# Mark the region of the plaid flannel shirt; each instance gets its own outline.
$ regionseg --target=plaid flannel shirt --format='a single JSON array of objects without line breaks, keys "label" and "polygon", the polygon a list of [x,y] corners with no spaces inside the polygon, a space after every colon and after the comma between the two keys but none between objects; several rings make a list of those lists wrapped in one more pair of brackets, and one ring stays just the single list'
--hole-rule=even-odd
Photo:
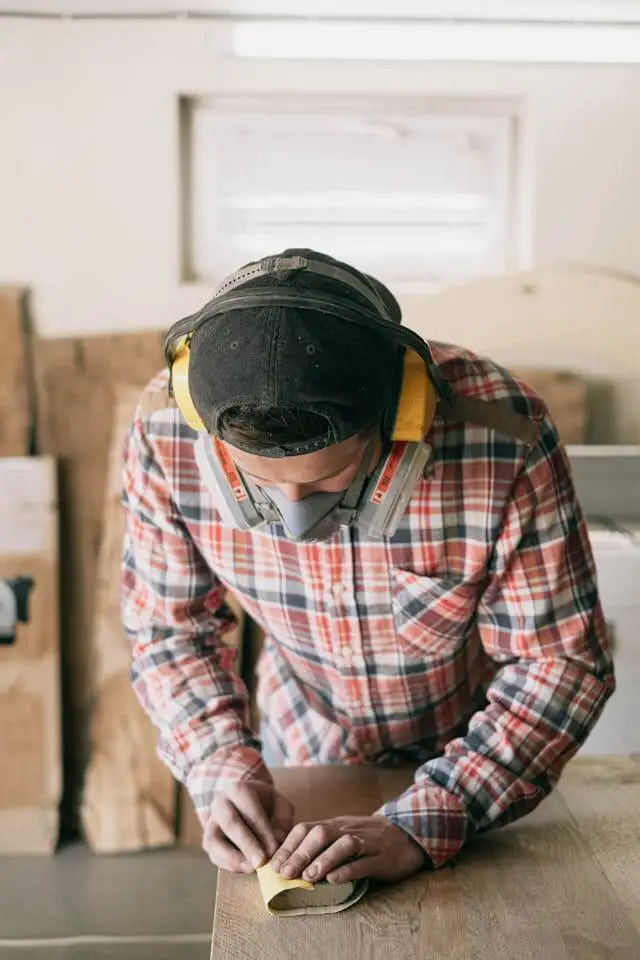
[{"label": "plaid flannel shirt", "polygon": [[[382,541],[367,540],[355,529],[344,529],[329,542],[299,545],[286,539],[280,529],[246,533],[223,524],[210,491],[202,485],[194,454],[195,434],[167,398],[166,370],[147,386],[133,420],[124,451],[125,536],[121,610],[132,645],[132,684],[140,703],[159,731],[159,755],[190,793],[203,824],[215,790],[247,777],[271,778],[260,751],[264,742],[281,764],[401,762],[415,765],[414,785],[377,811],[417,838],[435,867],[455,857],[468,837],[531,812],[553,787],[567,762],[579,749],[616,686],[586,526],[573,488],[567,456],[541,398],[497,365],[459,348],[434,343],[434,356],[455,392],[490,399],[505,398],[539,424],[538,438],[529,444],[467,422],[450,422],[437,415],[427,438],[433,450],[430,466],[417,486],[395,535]],[[228,588],[267,634],[259,666],[258,701],[264,723],[260,735],[250,727],[247,689],[234,668],[236,654],[224,639],[234,620],[223,599]]]}]

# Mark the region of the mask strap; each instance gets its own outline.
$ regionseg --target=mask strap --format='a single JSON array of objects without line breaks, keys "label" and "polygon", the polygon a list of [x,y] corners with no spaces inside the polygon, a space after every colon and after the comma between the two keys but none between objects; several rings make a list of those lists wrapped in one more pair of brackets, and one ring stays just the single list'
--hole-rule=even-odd
[{"label": "mask strap", "polygon": [[340,503],[340,509],[352,512],[358,505],[365,484],[372,471],[370,471],[370,462],[372,453],[378,438],[374,433],[367,445],[360,466],[356,475]]},{"label": "mask strap", "polygon": [[249,492],[252,501],[258,512],[266,523],[279,522],[281,518],[273,504],[263,489],[242,472],[237,466],[237,468]]}]

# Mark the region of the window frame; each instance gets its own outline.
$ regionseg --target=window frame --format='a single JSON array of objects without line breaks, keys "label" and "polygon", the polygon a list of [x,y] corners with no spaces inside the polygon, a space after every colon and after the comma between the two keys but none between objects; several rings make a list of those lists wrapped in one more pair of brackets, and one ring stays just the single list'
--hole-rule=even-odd
[{"label": "window frame", "polygon": [[212,110],[224,113],[301,113],[327,115],[359,113],[368,117],[384,117],[398,112],[418,116],[431,115],[434,121],[447,122],[464,118],[479,124],[498,119],[506,124],[509,156],[502,156],[505,185],[502,214],[505,225],[503,265],[494,271],[451,279],[446,275],[437,279],[410,280],[389,276],[385,278],[399,294],[430,294],[457,284],[531,267],[532,237],[530,181],[527,170],[524,119],[521,103],[511,98],[459,97],[431,97],[417,94],[380,97],[366,94],[328,94],[314,93],[296,94],[272,93],[264,95],[224,93],[199,95],[180,98],[180,180],[182,207],[181,261],[183,283],[214,286],[223,278],[224,272],[213,275],[197,269],[196,246],[196,218],[193,210],[194,166],[198,161],[194,153],[194,132],[199,110]]}]

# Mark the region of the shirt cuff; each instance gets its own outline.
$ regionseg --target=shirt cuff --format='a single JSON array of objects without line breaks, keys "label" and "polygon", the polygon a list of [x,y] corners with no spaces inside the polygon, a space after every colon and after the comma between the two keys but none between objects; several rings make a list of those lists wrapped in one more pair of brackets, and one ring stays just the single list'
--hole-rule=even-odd
[{"label": "shirt cuff", "polygon": [[248,779],[259,780],[265,783],[272,783],[273,779],[263,760],[261,753],[253,747],[243,746],[219,748],[204,761],[192,768],[186,780],[185,786],[194,804],[199,819],[204,829],[208,819],[214,793]]},{"label": "shirt cuff", "polygon": [[416,783],[401,795],[382,806],[376,813],[385,817],[412,837],[423,849],[432,865],[436,868],[443,866],[457,855],[467,839],[468,819],[466,808],[462,800],[442,787],[420,783]]}]

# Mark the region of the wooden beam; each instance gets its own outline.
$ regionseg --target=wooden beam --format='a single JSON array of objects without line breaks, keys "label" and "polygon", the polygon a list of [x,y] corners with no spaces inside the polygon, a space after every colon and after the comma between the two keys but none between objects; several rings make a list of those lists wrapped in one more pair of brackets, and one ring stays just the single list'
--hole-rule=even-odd
[{"label": "wooden beam", "polygon": [[140,390],[124,386],[117,390],[103,511],[103,527],[97,570],[92,639],[93,668],[91,677],[92,705],[90,720],[90,756],[82,798],[81,821],[85,837],[94,851],[112,853],[169,845],[175,841],[175,825],[177,786],[172,775],[156,754],[156,733],[133,693],[129,679],[131,659],[130,645],[121,622],[119,605],[124,519],[121,502],[122,448]]},{"label": "wooden beam", "polygon": [[105,479],[117,384],[130,384],[140,389],[163,365],[161,333],[156,330],[137,333],[40,340],[36,343],[36,363],[38,395],[38,431],[41,452],[54,456],[58,462],[60,491],[61,565],[65,572],[61,585],[62,667],[63,675],[65,729],[65,795],[63,814],[67,834],[77,831],[80,794],[88,757],[92,650],[89,640],[93,628],[97,562],[102,537]]},{"label": "wooden beam", "polygon": [[3,374],[0,380],[0,456],[24,456],[30,453],[33,416],[33,400],[31,389],[30,343],[25,312],[25,291],[20,287],[0,286],[0,337],[3,355]]}]

